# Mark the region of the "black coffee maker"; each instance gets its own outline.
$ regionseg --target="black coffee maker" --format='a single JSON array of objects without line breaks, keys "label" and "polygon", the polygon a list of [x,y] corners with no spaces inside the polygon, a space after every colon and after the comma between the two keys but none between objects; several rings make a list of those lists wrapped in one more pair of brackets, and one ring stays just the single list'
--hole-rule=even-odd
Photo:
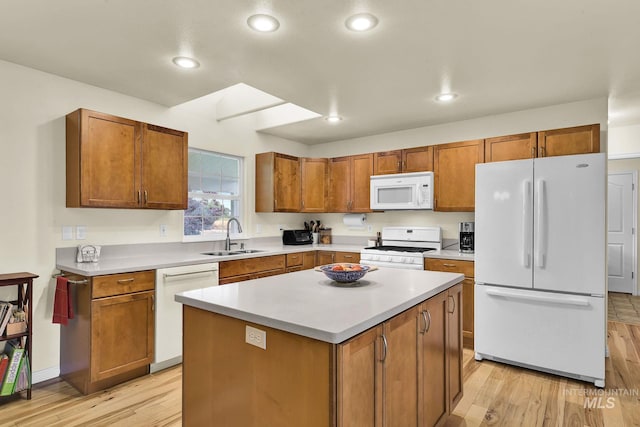
[{"label": "black coffee maker", "polygon": [[459,227],[459,251],[462,253],[474,253],[474,236],[475,222],[460,222]]}]

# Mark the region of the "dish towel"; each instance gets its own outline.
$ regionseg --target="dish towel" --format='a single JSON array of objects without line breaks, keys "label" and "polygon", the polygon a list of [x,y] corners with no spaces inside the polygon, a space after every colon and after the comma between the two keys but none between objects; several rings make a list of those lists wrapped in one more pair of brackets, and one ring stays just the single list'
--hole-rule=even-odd
[{"label": "dish towel", "polygon": [[56,286],[54,298],[53,318],[52,321],[54,324],[59,323],[57,324],[67,325],[69,319],[72,319],[74,316],[73,312],[71,292],[70,292],[68,279],[62,276],[58,276],[56,280]]}]

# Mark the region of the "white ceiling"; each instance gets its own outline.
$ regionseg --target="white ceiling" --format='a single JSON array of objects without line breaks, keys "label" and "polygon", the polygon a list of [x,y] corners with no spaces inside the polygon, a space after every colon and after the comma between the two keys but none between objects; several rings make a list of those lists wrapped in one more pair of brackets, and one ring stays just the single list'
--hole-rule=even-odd
[{"label": "white ceiling", "polygon": [[[18,1],[2,0],[0,18],[0,59],[8,61],[169,106],[180,104],[241,82],[323,116],[336,112],[345,119],[337,125],[329,125],[322,117],[268,128],[264,132],[311,144],[600,97],[609,97],[611,125],[640,124],[640,57],[637,46],[640,36],[640,1],[634,0],[395,0],[26,0]],[[365,34],[346,30],[344,20],[353,13],[367,11],[379,17],[379,26]],[[260,35],[246,27],[248,15],[268,12],[280,19],[279,31]],[[196,70],[180,70],[170,60],[178,55],[194,56],[202,65]],[[433,101],[436,93],[452,90],[460,95],[454,103],[443,105]]]}]

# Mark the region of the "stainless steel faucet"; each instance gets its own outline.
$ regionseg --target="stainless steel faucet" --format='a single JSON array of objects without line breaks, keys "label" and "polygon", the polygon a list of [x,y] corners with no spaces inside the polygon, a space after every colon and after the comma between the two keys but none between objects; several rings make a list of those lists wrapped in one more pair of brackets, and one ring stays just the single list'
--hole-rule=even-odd
[{"label": "stainless steel faucet", "polygon": [[231,243],[230,237],[229,234],[230,226],[231,222],[235,221],[237,224],[238,232],[242,234],[242,228],[240,223],[238,219],[234,217],[233,217],[228,220],[227,225],[227,231],[224,251],[229,251],[231,247],[231,245],[235,245],[238,243]]}]

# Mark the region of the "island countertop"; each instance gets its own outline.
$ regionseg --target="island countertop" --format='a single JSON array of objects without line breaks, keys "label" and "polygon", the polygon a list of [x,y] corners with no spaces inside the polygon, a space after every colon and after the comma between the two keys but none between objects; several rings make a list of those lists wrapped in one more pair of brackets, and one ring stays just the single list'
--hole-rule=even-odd
[{"label": "island countertop", "polygon": [[464,278],[463,274],[418,270],[410,270],[387,268],[380,268],[367,274],[355,284],[338,284],[328,279],[323,273],[313,270],[307,270],[236,283],[188,291],[176,294],[175,300],[186,305],[334,344],[340,343],[400,313],[461,282]]}]

